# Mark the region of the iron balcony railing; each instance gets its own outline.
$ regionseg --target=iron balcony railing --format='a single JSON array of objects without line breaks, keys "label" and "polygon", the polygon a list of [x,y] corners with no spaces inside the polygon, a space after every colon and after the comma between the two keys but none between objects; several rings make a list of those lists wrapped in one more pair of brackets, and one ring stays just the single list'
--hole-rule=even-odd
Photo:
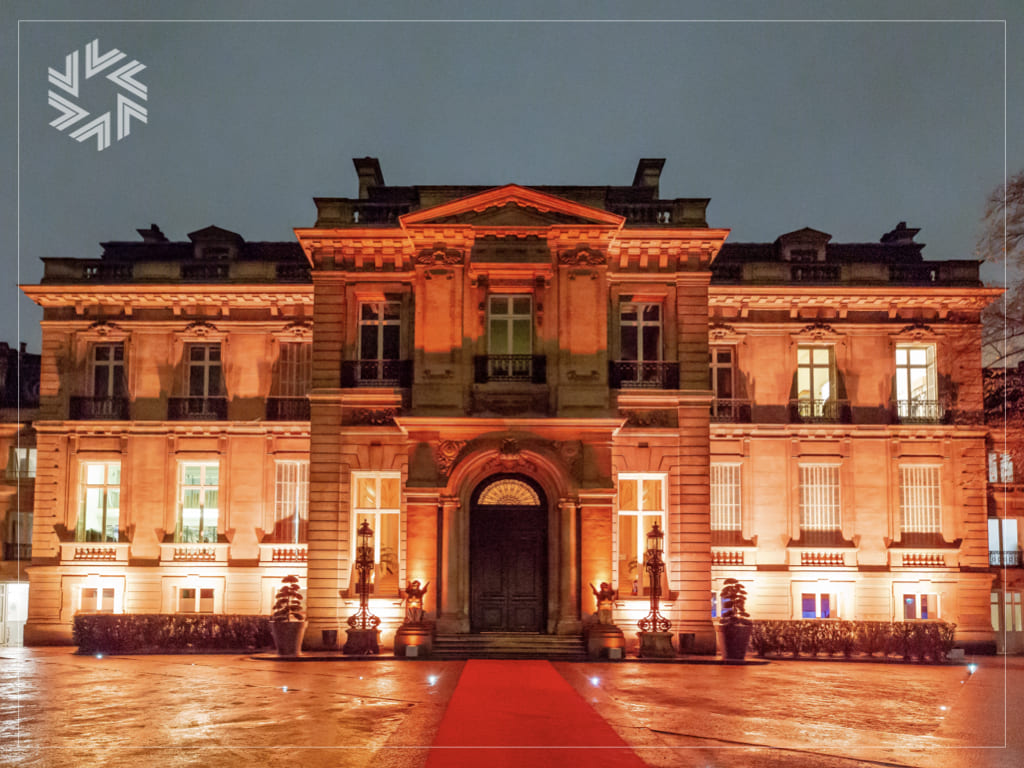
[{"label": "iron balcony railing", "polygon": [[31,560],[31,543],[4,542],[3,547],[3,559],[8,561],[17,560],[26,561]]},{"label": "iron balcony railing", "polygon": [[834,283],[840,280],[841,274],[840,265],[818,264],[795,264],[790,267],[790,277],[792,282],[803,283]]},{"label": "iron balcony railing", "polygon": [[227,420],[227,397],[175,397],[168,399],[168,420]]},{"label": "iron balcony railing", "polygon": [[407,387],[411,386],[412,370],[412,362],[408,360],[354,360],[342,362],[342,386],[347,388],[370,387]]},{"label": "iron balcony railing", "polygon": [[609,366],[609,386],[614,389],[630,389],[639,388],[662,389],[679,389],[679,368],[677,362],[651,361],[610,361]]},{"label": "iron balcony railing", "polygon": [[501,382],[542,384],[546,382],[546,357],[542,355],[479,355],[474,357],[474,378],[476,383]]},{"label": "iron balcony railing", "polygon": [[751,419],[751,401],[744,399],[716,398],[712,401],[711,410],[711,421],[721,423],[749,423]]},{"label": "iron balcony railing", "polygon": [[1021,550],[997,551],[989,550],[989,565],[993,567],[1021,567]]},{"label": "iron balcony railing", "polygon": [[945,410],[941,402],[937,400],[895,400],[892,405],[895,420],[899,423],[941,423],[945,416]]},{"label": "iron balcony railing", "polygon": [[310,421],[310,405],[307,397],[268,397],[266,403],[266,418],[270,421]]},{"label": "iron balcony railing", "polygon": [[129,399],[122,397],[84,397],[76,396],[70,398],[70,419],[75,420],[129,420]]},{"label": "iron balcony railing", "polygon": [[850,419],[850,406],[848,400],[839,400],[830,398],[826,400],[798,399],[790,400],[790,421],[797,423],[848,423]]}]

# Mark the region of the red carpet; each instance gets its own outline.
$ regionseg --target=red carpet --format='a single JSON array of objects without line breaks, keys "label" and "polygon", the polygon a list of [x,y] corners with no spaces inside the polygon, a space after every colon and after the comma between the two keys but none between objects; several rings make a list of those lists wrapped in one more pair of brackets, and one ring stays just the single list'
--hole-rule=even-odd
[{"label": "red carpet", "polygon": [[557,672],[548,661],[469,660],[466,664],[443,718],[428,759],[427,768],[447,768],[475,766],[529,766],[534,767],[586,765],[590,768],[643,768],[644,764],[612,729]]}]

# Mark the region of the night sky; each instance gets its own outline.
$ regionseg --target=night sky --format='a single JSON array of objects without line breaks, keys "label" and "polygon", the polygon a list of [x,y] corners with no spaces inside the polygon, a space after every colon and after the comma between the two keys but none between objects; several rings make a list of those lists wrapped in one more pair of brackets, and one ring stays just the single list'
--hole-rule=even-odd
[{"label": "night sky", "polygon": [[[138,239],[135,230],[156,222],[173,241],[211,223],[238,232],[247,240],[293,240],[292,228],[314,223],[313,196],[356,196],[353,156],[378,156],[388,184],[629,184],[640,157],[667,157],[661,183],[662,197],[710,197],[709,225],[731,229],[730,241],[767,241],[805,225],[831,233],[837,242],[874,241],[901,220],[920,228],[926,259],[974,258],[984,200],[1008,171],[1024,168],[1024,3],[1000,2],[843,3],[842,18],[873,21],[792,22],[767,19],[822,19],[819,3],[730,3],[730,16],[743,22],[528,21],[532,19],[615,19],[626,5],[608,2],[551,9],[545,2],[501,8],[469,3],[389,3],[378,8],[331,3],[147,2],[144,13],[111,2],[5,2],[0,7],[0,175],[0,245],[9,277],[0,295],[0,341],[22,340],[38,351],[40,313],[13,285],[41,279],[41,257],[98,257],[101,241]],[[47,67],[63,69],[65,55],[95,39],[101,53],[116,47],[146,66],[136,77],[148,87],[148,124],[132,122],[130,135],[98,153],[95,138],[80,144],[48,124],[59,115],[48,103]],[[716,19],[720,4],[630,3],[633,19]],[[80,105],[97,114],[114,106],[117,87],[98,75],[81,83]],[[392,21],[210,22],[202,19],[282,19],[282,13],[299,18],[449,19],[432,23]],[[76,18],[189,19],[193,21],[83,22]],[[1003,283],[1002,267],[984,270],[988,282]],[[496,18],[514,21],[455,22],[450,19]]]}]

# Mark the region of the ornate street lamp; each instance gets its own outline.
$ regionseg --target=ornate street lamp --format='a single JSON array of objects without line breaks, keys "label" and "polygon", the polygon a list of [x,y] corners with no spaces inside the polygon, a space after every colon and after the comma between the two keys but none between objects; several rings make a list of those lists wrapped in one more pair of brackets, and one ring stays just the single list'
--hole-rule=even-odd
[{"label": "ornate street lamp", "polygon": [[374,551],[374,532],[365,518],[357,532],[357,541],[355,567],[358,575],[356,590],[359,596],[360,606],[357,612],[348,618],[348,639],[343,649],[343,653],[361,655],[379,653],[378,628],[381,622],[380,618],[371,613],[368,606],[371,578],[375,566]]},{"label": "ornate street lamp", "polygon": [[661,592],[661,576],[666,568],[662,558],[664,534],[656,520],[653,526],[647,535],[647,549],[645,555],[644,567],[650,578],[650,613],[638,622],[640,630],[640,656],[671,656],[675,654],[671,644],[671,622],[659,613],[659,607]]}]

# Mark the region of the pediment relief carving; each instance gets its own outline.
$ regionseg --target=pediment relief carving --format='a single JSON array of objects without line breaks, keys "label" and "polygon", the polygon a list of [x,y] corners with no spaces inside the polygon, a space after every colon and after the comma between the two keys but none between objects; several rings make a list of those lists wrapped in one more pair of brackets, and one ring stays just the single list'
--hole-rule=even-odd
[{"label": "pediment relief carving", "polygon": [[606,254],[595,249],[592,249],[586,246],[581,246],[574,249],[562,251],[558,257],[559,264],[568,265],[587,265],[594,266],[608,263]]},{"label": "pediment relief carving", "polygon": [[723,323],[714,323],[709,326],[709,341],[715,342],[734,341],[740,338],[740,334],[736,330],[734,326]]},{"label": "pediment relief carving", "polygon": [[447,248],[442,244],[437,244],[433,248],[423,249],[416,255],[415,260],[416,264],[428,266],[439,265],[455,265],[462,264],[464,259],[464,255],[462,251],[454,248]]},{"label": "pediment relief carving", "polygon": [[204,321],[193,321],[177,334],[183,341],[221,341],[226,338],[226,333],[211,323]]},{"label": "pediment relief carving", "polygon": [[793,335],[796,340],[803,341],[811,341],[815,342],[828,341],[836,341],[842,337],[829,323],[818,321],[802,328]]},{"label": "pediment relief carving", "polygon": [[312,337],[313,333],[311,324],[307,322],[297,321],[288,324],[282,328],[272,333],[273,337],[279,341],[312,341]]},{"label": "pediment relief carving", "polygon": [[932,327],[922,322],[918,321],[903,327],[892,336],[899,341],[912,341],[917,342],[934,340],[938,335]]},{"label": "pediment relief carving", "polygon": [[88,341],[102,341],[113,342],[124,341],[129,335],[127,331],[117,324],[102,320],[94,322],[85,329],[79,332],[79,337]]}]

